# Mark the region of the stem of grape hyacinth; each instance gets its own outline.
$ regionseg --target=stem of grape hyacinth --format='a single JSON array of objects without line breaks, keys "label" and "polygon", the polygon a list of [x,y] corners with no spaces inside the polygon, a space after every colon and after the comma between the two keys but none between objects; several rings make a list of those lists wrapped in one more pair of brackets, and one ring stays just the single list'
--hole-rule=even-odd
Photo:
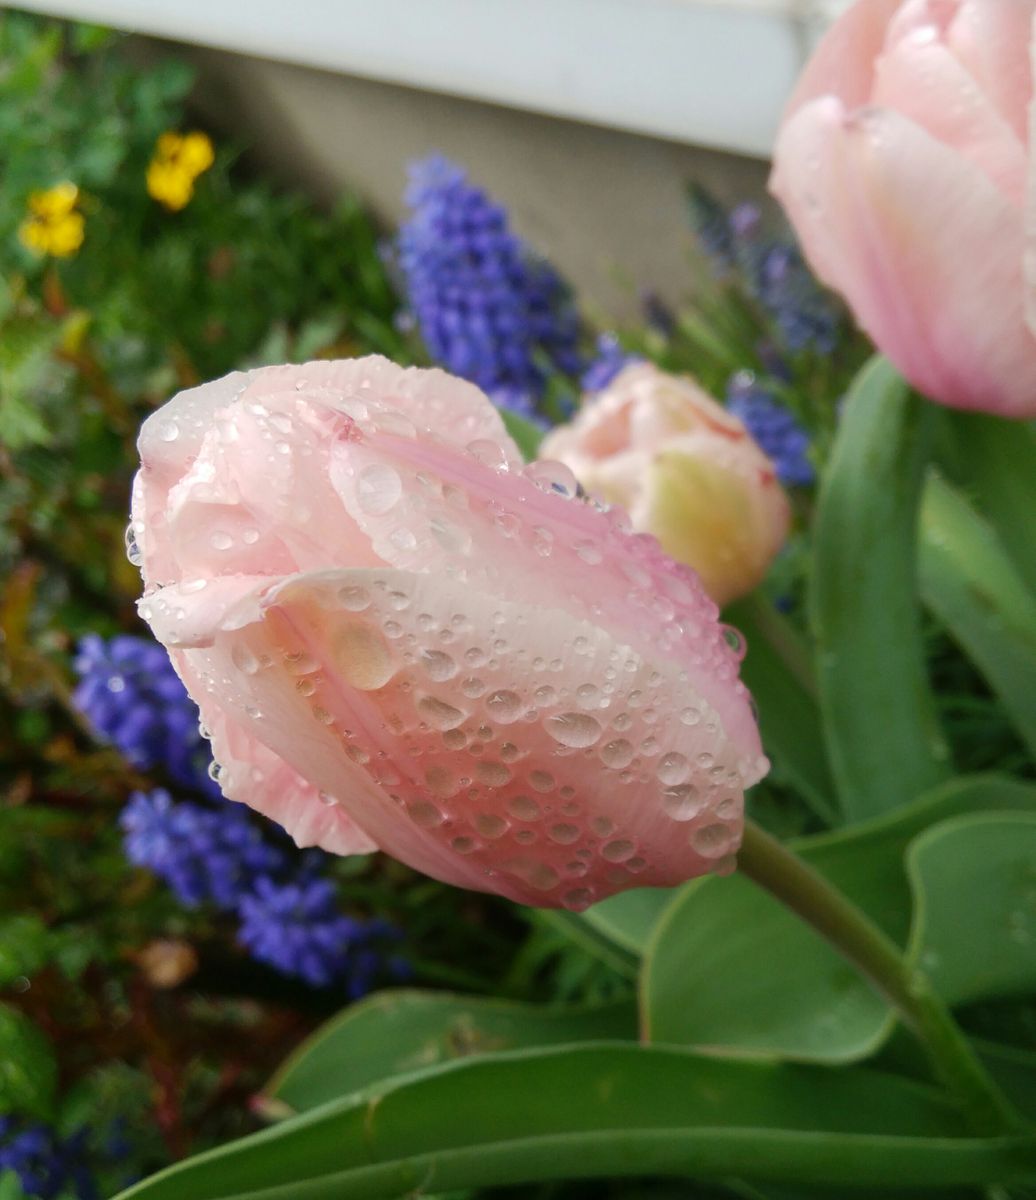
[{"label": "stem of grape hyacinth", "polygon": [[1023,1123],[987,1072],[925,974],[911,964],[892,940],[860,909],[803,860],[753,822],[748,821],[738,859],[739,870],[811,926],[883,996],[922,1043],[940,1080],[957,1096],[974,1134],[995,1134],[1018,1128]]}]

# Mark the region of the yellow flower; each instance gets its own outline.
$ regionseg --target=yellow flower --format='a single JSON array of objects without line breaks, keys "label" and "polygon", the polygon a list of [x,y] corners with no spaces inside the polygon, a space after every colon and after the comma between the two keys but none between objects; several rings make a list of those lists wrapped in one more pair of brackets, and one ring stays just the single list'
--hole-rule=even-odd
[{"label": "yellow flower", "polygon": [[195,179],[214,163],[214,152],[211,140],[205,133],[195,132],[182,135],[174,131],[167,131],[158,137],[154,154],[147,171],[146,180],[148,194],[174,212],[184,208],[193,196]]},{"label": "yellow flower", "polygon": [[155,158],[149,165],[146,176],[147,190],[150,196],[172,211],[178,211],[184,208],[193,196],[194,187],[193,178],[179,167]]},{"label": "yellow flower", "polygon": [[55,257],[69,257],[75,254],[82,245],[85,234],[85,219],[77,209],[79,190],[76,185],[66,181],[46,190],[33,192],[28,199],[29,215],[19,228],[19,238],[26,247],[40,254],[48,254]]}]

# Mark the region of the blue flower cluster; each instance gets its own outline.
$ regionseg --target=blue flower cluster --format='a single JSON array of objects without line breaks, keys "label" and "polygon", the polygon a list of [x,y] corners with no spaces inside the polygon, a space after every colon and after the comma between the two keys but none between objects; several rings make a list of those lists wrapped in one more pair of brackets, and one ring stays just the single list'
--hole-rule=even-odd
[{"label": "blue flower cluster", "polygon": [[599,336],[596,343],[596,354],[583,373],[580,381],[582,390],[587,393],[594,393],[604,389],[624,367],[643,360],[639,356],[629,353],[623,349],[615,335],[610,333],[606,333]]},{"label": "blue flower cluster", "polygon": [[830,353],[836,344],[839,318],[838,310],[810,273],[798,248],[792,241],[767,238],[763,231],[762,215],[758,206],[748,203],[739,204],[728,212],[701,190],[691,193],[691,210],[698,239],[720,278],[740,274],[751,293],[775,323],[785,348],[793,353],[810,347],[820,353]]},{"label": "blue flower cluster", "polygon": [[215,797],[220,795],[218,786],[207,774],[212,755],[199,730],[197,709],[174,670],[164,647],[149,639],[122,634],[106,640],[95,634],[81,638],[73,665],[80,678],[72,699],[100,737],[112,743],[133,765],[141,769],[163,768],[175,782]]},{"label": "blue flower cluster", "polygon": [[174,799],[166,789],[133,793],[119,818],[129,862],[153,872],[190,908],[206,903],[238,916],[240,940],[257,960],[318,987],[341,983],[354,995],[368,991],[381,958],[371,947],[377,941],[398,935],[384,923],[356,921],[337,912],[335,886],[319,874],[327,859],[320,851],[311,852],[302,860],[267,839],[244,806],[225,800],[208,771],[212,753],[199,731],[197,711],[161,646],[146,639],[123,635],[106,640],[94,634],[81,640],[75,662],[80,678],[73,700],[96,730],[140,769],[163,767],[174,781],[203,794],[208,802]]},{"label": "blue flower cluster", "polygon": [[[368,992],[376,975],[385,964],[375,944],[398,937],[398,931],[385,921],[360,922],[338,912],[335,888],[328,879],[302,874],[299,878],[281,883],[269,878],[259,878],[251,892],[242,895],[239,906],[241,940],[255,958],[284,973],[299,976],[313,987],[326,987],[342,979],[353,999]],[[387,965],[397,977],[405,973],[404,964],[391,959]]]},{"label": "blue flower cluster", "polygon": [[732,377],[728,384],[726,399],[728,410],[742,421],[754,439],[774,462],[778,477],[782,483],[790,485],[808,485],[814,481],[815,471],[809,457],[810,437],[791,412],[770,393],[757,383],[751,372],[739,372]]},{"label": "blue flower cluster", "polygon": [[180,901],[191,908],[208,901],[224,909],[233,909],[254,878],[284,872],[288,858],[282,850],[268,843],[242,806],[224,801],[216,808],[186,801],[177,802],[161,788],[150,793],[134,792],[120,817],[126,855],[133,864],[149,869],[167,884]]},{"label": "blue flower cluster", "polygon": [[26,1196],[46,1200],[75,1196],[77,1200],[97,1200],[98,1193],[86,1161],[86,1140],[89,1132],[85,1129],[63,1140],[48,1125],[12,1115],[2,1115],[0,1119],[0,1179],[8,1170],[16,1175]]},{"label": "blue flower cluster", "polygon": [[[399,935],[388,923],[351,919],[338,911],[336,886],[320,873],[327,861],[322,851],[309,851],[301,859],[266,841],[244,807],[224,799],[217,808],[189,801],[176,801],[163,789],[134,793],[120,817],[126,855],[133,864],[147,869],[161,878],[184,904],[193,907],[205,901],[239,918],[238,938],[254,959],[318,988],[342,984],[353,997],[368,992],[383,961],[375,945]],[[399,964],[390,961],[388,968],[399,975]]]},{"label": "blue flower cluster", "polygon": [[580,323],[566,286],[551,266],[533,255],[527,245],[510,230],[506,210],[469,182],[463,169],[436,154],[411,166],[406,200],[413,213],[399,231],[398,255],[411,309],[431,357],[449,370],[480,385],[500,406],[533,416],[552,372],[578,377],[583,365],[578,349]]}]

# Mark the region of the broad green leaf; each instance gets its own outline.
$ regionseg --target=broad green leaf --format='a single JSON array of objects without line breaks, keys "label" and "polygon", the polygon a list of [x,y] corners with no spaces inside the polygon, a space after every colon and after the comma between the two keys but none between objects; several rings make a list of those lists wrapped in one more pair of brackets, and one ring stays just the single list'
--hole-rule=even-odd
[{"label": "broad green leaf", "polygon": [[922,598],[973,660],[999,698],[1009,718],[1034,755],[1036,751],[1036,593],[1031,592],[997,538],[996,532],[953,487],[934,476],[925,487],[921,513],[919,556],[919,574]]},{"label": "broad green leaf", "polygon": [[672,899],[672,892],[667,889],[644,888],[630,890],[613,896],[596,904],[579,916],[581,920],[630,954],[638,958],[642,955],[657,921]]},{"label": "broad green leaf", "polygon": [[[891,1017],[884,1002],[827,943],[771,896],[738,875],[725,879],[712,877],[689,884],[678,893],[662,917],[646,953],[642,981],[642,1023],[651,1042],[716,1047],[729,1052],[767,1054],[808,1061],[845,1062],[865,1057],[876,1049],[891,1030]],[[948,782],[905,808],[858,826],[794,843],[799,853],[864,909],[898,943],[905,946],[910,935],[911,892],[903,857],[911,839],[937,822],[979,809],[1036,811],[1036,788],[993,776],[980,776]],[[939,926],[930,945],[936,947],[953,932]],[[960,954],[968,954],[968,944],[962,940]]]},{"label": "broad green leaf", "polygon": [[818,498],[809,610],[817,647],[817,676],[828,751],[842,809],[848,821],[859,821],[892,809],[939,783],[947,774],[948,752],[938,729],[926,673],[915,584],[915,551],[917,511],[926,464],[930,405],[911,395],[905,383],[885,360],[875,359],[859,374],[850,392]]},{"label": "broad green leaf", "polygon": [[995,529],[1006,551],[1030,589],[1036,592],[1036,523],[1032,518],[1032,483],[1036,475],[1036,428],[1030,423],[985,414],[947,411],[943,419],[949,423],[955,451],[947,465],[954,478],[967,492]]},{"label": "broad green leaf", "polygon": [[747,648],[741,674],[757,706],[763,743],[775,763],[826,825],[839,824],[834,802],[835,788],[827,758],[813,667],[806,648],[796,631],[771,607],[766,599],[758,594],[729,607],[723,616],[745,636]]},{"label": "broad green leaf", "polygon": [[53,1108],[57,1078],[57,1066],[51,1046],[39,1028],[23,1013],[6,1005],[0,1005],[0,1113],[15,1112],[46,1118],[50,1116]]},{"label": "broad green leaf", "polygon": [[600,1043],[489,1055],[447,1064],[384,1082],[166,1170],[123,1194],[123,1200],[318,1200],[364,1200],[556,1179],[661,1175],[708,1180],[733,1177],[824,1185],[851,1183],[858,1187],[934,1186],[1036,1179],[1036,1136],[1005,1139],[966,1138],[954,1109],[924,1086],[861,1069],[842,1070],[726,1060],[678,1049]]},{"label": "broad green leaf", "polygon": [[1028,1051],[1011,1046],[981,1040],[973,1039],[973,1044],[993,1078],[1016,1108],[1025,1116],[1036,1123],[1036,1052]]},{"label": "broad green leaf", "polygon": [[601,1039],[636,1040],[637,1027],[635,1006],[628,1000],[600,1006],[556,1008],[437,992],[403,990],[383,992],[349,1008],[316,1031],[281,1067],[264,1093],[279,1105],[301,1112],[386,1078],[463,1057],[515,1049]]},{"label": "broad green leaf", "polygon": [[957,1004],[988,997],[1019,995],[1036,990],[1036,811],[967,814],[943,822],[926,831],[911,844],[907,860],[918,908],[911,950],[942,995]]}]

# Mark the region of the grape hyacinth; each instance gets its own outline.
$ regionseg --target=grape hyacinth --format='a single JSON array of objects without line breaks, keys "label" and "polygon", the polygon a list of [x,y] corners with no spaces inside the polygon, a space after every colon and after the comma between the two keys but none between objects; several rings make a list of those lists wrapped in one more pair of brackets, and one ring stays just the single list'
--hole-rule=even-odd
[{"label": "grape hyacinth", "polygon": [[288,860],[282,850],[267,843],[245,809],[226,800],[217,809],[186,801],[174,801],[167,791],[159,789],[149,793],[135,792],[119,817],[127,858],[135,865],[148,869],[164,881],[182,903],[192,908],[207,901],[227,910],[233,909],[256,877],[283,871]]},{"label": "grape hyacinth", "polygon": [[176,800],[160,788],[150,793],[135,792],[120,817],[127,857],[134,864],[152,871],[190,908],[206,902],[239,917],[239,940],[256,960],[318,988],[343,982],[352,997],[367,992],[383,960],[371,944],[378,937],[398,936],[388,923],[347,918],[337,908],[337,891],[330,880],[319,875],[327,857],[317,850],[293,861],[282,848],[267,843],[246,809],[224,800],[216,807]]},{"label": "grape hyacinth", "polygon": [[717,276],[724,279],[739,272],[751,294],[775,323],[784,346],[793,353],[809,348],[823,354],[830,353],[836,344],[839,318],[836,306],[812,276],[796,244],[788,238],[774,239],[765,237],[761,209],[753,203],[739,203],[728,212],[703,189],[693,189],[691,193],[691,213],[696,235]]},{"label": "grape hyacinth", "polygon": [[73,694],[73,701],[99,735],[111,743],[135,766],[143,770],[162,767],[175,782],[218,797],[219,787],[207,774],[212,755],[199,730],[197,709],[175,671],[164,648],[150,639],[121,634],[106,640],[93,633],[80,640],[74,665],[80,680]]},{"label": "grape hyacinth", "polygon": [[750,372],[740,372],[732,377],[728,385],[726,398],[728,410],[741,420],[753,438],[774,463],[779,480],[786,485],[809,485],[815,480],[815,472],[808,455],[810,440],[808,433],[798,422],[792,413],[758,383]]},{"label": "grape hyacinth", "polygon": [[52,1200],[73,1196],[78,1200],[97,1200],[98,1193],[85,1160],[85,1146],[88,1130],[81,1130],[69,1138],[63,1139],[48,1125],[9,1114],[0,1116],[0,1180],[6,1172],[12,1172],[18,1177],[22,1191],[34,1200]]},{"label": "grape hyacinth", "polygon": [[479,385],[500,406],[534,417],[552,372],[578,377],[583,365],[578,349],[580,325],[567,288],[550,265],[534,256],[527,245],[510,230],[506,210],[468,181],[464,170],[437,154],[412,165],[406,199],[413,213],[400,229],[397,251],[411,309],[431,357],[446,369]]},{"label": "grape hyacinth", "polygon": [[296,879],[282,883],[270,878],[258,878],[253,889],[241,897],[239,908],[241,923],[239,936],[254,958],[287,975],[297,976],[314,987],[326,987],[344,981],[351,996],[360,996],[370,989],[373,975],[381,964],[381,956],[371,948],[372,940],[395,935],[391,925],[378,921],[362,922],[342,914],[337,907],[336,891],[330,880],[302,872]]},{"label": "grape hyacinth", "polygon": [[583,373],[580,381],[583,392],[595,393],[604,389],[624,367],[642,361],[641,357],[625,351],[614,334],[607,333],[599,335],[596,344],[596,355]]}]

